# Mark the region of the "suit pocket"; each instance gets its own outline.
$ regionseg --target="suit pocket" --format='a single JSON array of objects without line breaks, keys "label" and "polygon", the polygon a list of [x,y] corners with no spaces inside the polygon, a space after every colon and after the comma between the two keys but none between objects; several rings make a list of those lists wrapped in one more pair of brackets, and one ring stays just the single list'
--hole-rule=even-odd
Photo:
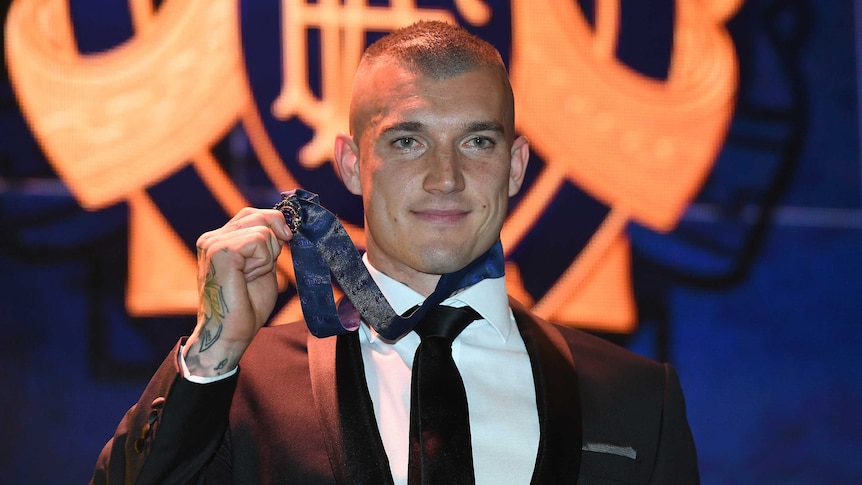
[{"label": "suit pocket", "polygon": [[579,483],[594,485],[627,484],[643,483],[641,464],[635,459],[615,454],[584,450],[582,454],[582,461],[579,476]]}]

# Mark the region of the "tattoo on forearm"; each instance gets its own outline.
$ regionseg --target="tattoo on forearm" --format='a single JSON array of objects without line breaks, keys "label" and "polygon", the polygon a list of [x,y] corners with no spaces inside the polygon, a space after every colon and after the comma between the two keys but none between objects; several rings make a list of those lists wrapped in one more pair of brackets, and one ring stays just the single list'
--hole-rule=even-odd
[{"label": "tattoo on forearm", "polygon": [[186,366],[193,374],[195,370],[202,367],[201,360],[199,355],[194,355],[190,353],[185,358]]},{"label": "tattoo on forearm", "polygon": [[205,323],[200,334],[200,342],[201,340],[200,352],[203,352],[210,348],[220,337],[223,327],[223,320],[229,310],[225,301],[222,287],[214,282],[215,272],[214,264],[210,263],[210,269],[207,274],[202,294],[202,310]]},{"label": "tattoo on forearm", "polygon": [[[185,357],[186,365],[191,373],[194,375],[198,370],[203,368],[203,364],[200,355],[192,355],[191,353]],[[216,372],[216,374],[221,375],[236,366],[236,363],[230,366],[230,360],[226,358],[219,362],[212,370]]]}]

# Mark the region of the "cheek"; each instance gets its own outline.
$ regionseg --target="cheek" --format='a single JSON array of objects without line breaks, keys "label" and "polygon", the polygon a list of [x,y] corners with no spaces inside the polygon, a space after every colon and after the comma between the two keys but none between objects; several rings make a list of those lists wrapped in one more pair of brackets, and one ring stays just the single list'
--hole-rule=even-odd
[{"label": "cheek", "polygon": [[485,203],[492,205],[491,209],[495,209],[502,203],[504,206],[509,197],[509,172],[498,165],[493,165],[475,173],[472,178],[477,191],[484,193]]},{"label": "cheek", "polygon": [[394,179],[381,171],[377,171],[363,182],[363,201],[367,219],[374,229],[379,231],[398,222],[398,208],[402,206],[405,189],[405,182]]},{"label": "cheek", "polygon": [[507,178],[501,181],[498,175],[497,181],[493,186],[487,188],[486,198],[483,202],[485,206],[484,210],[487,211],[487,219],[484,226],[490,231],[500,230],[508,214],[509,197],[509,186]]},{"label": "cheek", "polygon": [[392,165],[394,166],[381,167],[367,175],[367,179],[364,184],[375,194],[371,197],[379,204],[383,204],[390,205],[392,211],[401,202],[421,183],[422,178],[421,174],[413,173],[406,167]]}]

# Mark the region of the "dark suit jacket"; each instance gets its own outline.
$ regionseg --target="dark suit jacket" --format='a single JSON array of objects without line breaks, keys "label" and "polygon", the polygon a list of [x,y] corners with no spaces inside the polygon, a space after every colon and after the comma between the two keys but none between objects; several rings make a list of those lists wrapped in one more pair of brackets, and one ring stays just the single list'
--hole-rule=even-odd
[{"label": "dark suit jacket", "polygon": [[[138,403],[130,409],[99,457],[92,483],[103,484],[235,483],[240,484],[269,483],[392,483],[361,366],[357,365],[358,341],[354,335],[320,339],[310,336],[304,324],[294,324],[263,328],[244,355],[237,376],[204,386],[180,378],[175,347],[153,378]],[[548,324],[512,300],[512,308],[529,353],[536,383],[541,436],[533,482],[550,484],[575,483],[602,484],[621,483],[690,484],[699,483],[694,445],[686,417],[681,388],[673,368],[641,357],[581,331]]]}]

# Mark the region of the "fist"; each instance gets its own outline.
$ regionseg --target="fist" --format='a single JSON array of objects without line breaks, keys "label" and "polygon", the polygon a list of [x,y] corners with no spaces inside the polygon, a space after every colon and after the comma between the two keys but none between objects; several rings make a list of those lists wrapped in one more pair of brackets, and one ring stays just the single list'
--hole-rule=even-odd
[{"label": "fist", "polygon": [[186,345],[186,362],[193,375],[217,375],[233,368],[257,332],[264,324],[273,310],[278,293],[277,261],[284,245],[293,237],[280,211],[269,209],[245,208],[219,229],[205,233],[197,240],[199,302],[198,321],[195,330]]}]

